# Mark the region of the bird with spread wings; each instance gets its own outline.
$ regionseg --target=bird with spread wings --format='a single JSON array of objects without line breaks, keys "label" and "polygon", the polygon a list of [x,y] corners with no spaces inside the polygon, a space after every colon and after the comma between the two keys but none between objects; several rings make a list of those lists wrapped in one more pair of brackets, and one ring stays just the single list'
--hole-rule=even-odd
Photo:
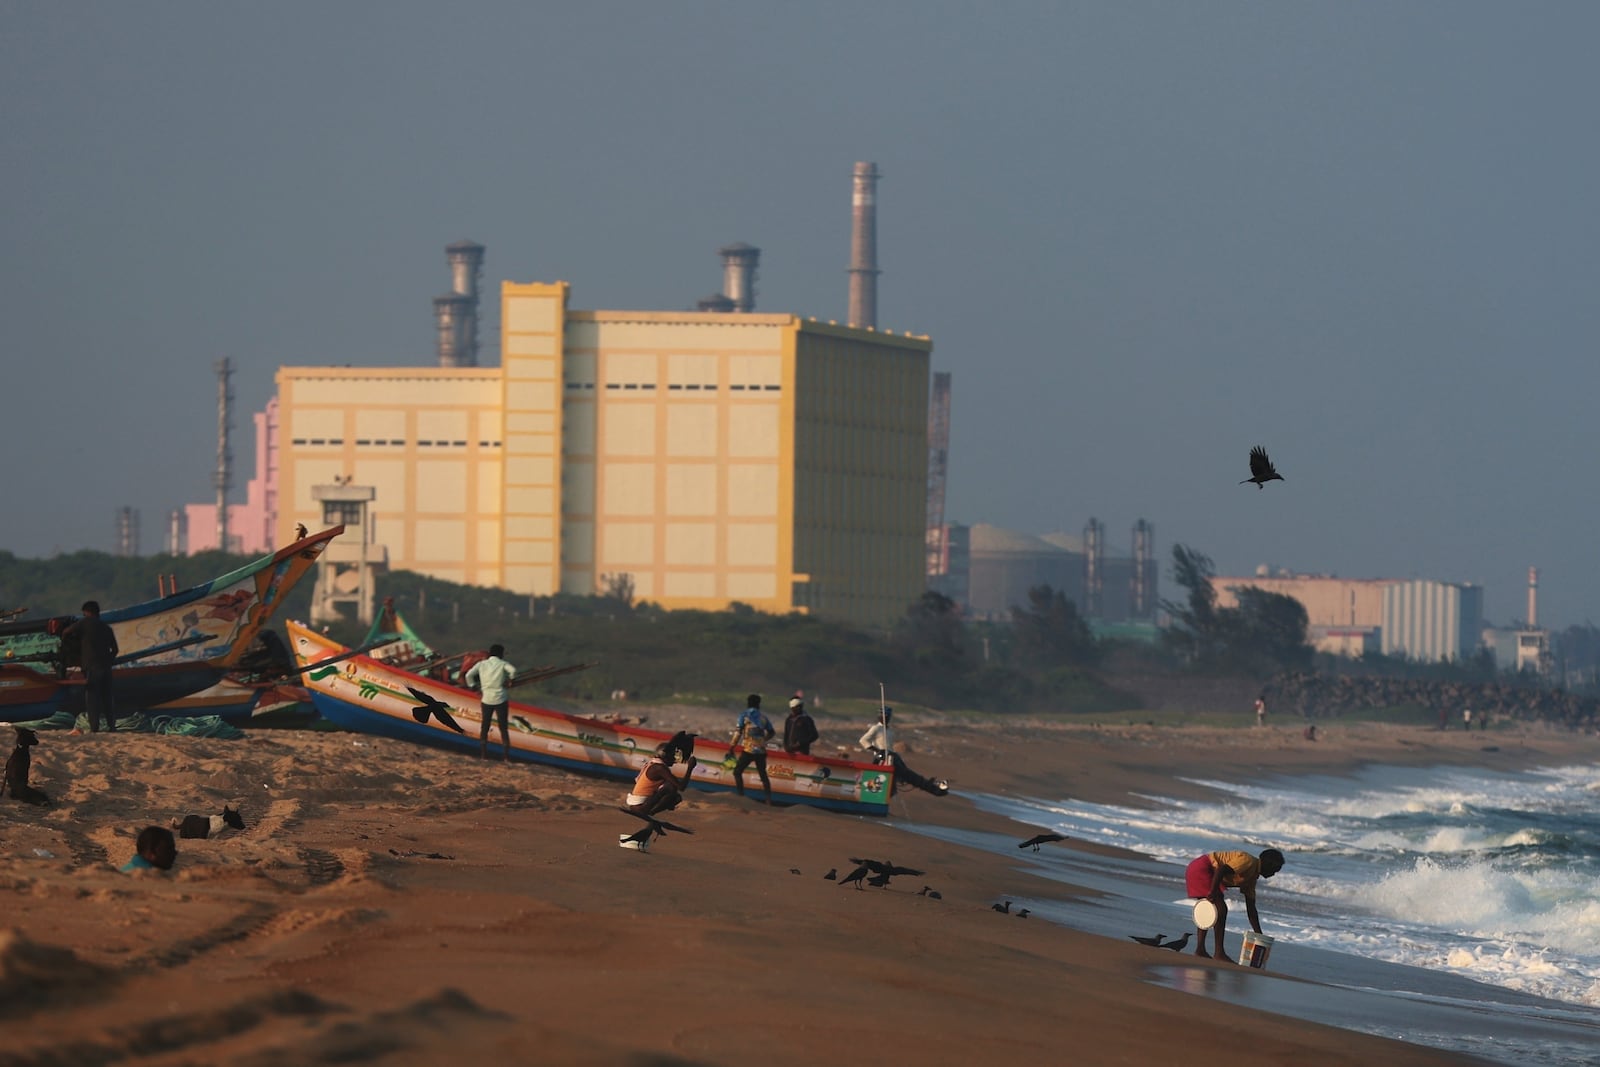
[{"label": "bird with spread wings", "polygon": [[1239,484],[1254,482],[1259,489],[1264,487],[1265,482],[1272,480],[1284,480],[1280,474],[1276,471],[1264,448],[1260,446],[1255,446],[1250,450],[1249,459],[1251,477],[1243,480]]}]

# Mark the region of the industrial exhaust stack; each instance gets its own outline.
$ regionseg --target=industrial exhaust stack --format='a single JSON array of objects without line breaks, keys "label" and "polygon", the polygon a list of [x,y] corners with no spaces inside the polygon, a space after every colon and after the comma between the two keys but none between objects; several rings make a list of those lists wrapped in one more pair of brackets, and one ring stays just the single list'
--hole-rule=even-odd
[{"label": "industrial exhaust stack", "polygon": [[718,249],[724,264],[724,283],[723,294],[732,304],[732,311],[744,313],[754,311],[756,294],[755,285],[760,254],[760,249],[741,242]]},{"label": "industrial exhaust stack", "polygon": [[874,162],[856,162],[853,175],[851,257],[849,289],[848,325],[860,328],[875,328],[877,317],[877,277],[879,273],[876,251],[876,185],[880,175]]},{"label": "industrial exhaust stack", "polygon": [[433,300],[438,328],[438,361],[440,366],[477,366],[479,347],[479,294],[481,273],[485,247],[467,239],[447,245],[446,251],[452,277],[452,292]]}]

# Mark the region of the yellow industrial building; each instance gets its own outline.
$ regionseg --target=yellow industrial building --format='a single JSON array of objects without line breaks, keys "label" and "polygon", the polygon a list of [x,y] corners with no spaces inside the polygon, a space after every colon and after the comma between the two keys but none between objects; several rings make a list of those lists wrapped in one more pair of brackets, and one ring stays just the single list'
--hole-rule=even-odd
[{"label": "yellow industrial building", "polygon": [[1211,582],[1219,609],[1238,607],[1237,588],[1245,587],[1294,598],[1306,608],[1309,641],[1317,651],[1354,657],[1378,650],[1384,615],[1384,590],[1394,582],[1386,579],[1345,579],[1327,575],[1306,575],[1286,573],[1260,573],[1247,577],[1212,577]]},{"label": "yellow industrial building", "polygon": [[893,621],[922,594],[928,467],[929,338],[817,322],[783,313],[572,311],[566,282],[501,285],[501,366],[285,367],[278,372],[278,543],[285,543],[297,522],[314,528],[329,519],[314,486],[371,486],[370,536],[387,567],[528,594],[595,594],[630,580],[635,596],[671,608],[722,609],[739,602],[766,612],[802,611],[864,625]]}]

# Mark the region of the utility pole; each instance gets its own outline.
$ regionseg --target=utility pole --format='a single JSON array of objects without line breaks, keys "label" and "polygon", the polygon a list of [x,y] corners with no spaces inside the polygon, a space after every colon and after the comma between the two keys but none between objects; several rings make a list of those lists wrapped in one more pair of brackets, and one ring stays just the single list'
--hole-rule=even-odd
[{"label": "utility pole", "polygon": [[227,495],[232,486],[232,459],[230,445],[231,411],[233,396],[230,389],[232,369],[230,360],[226,357],[214,364],[218,379],[218,440],[217,465],[214,475],[214,486],[216,493],[217,542],[219,550],[225,552],[229,551],[228,530]]}]

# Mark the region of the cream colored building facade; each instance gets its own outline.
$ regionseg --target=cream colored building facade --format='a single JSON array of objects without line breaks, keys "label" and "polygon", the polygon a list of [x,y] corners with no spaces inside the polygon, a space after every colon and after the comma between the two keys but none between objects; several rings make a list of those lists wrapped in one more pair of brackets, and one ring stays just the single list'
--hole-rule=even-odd
[{"label": "cream colored building facade", "polygon": [[1384,589],[1394,583],[1387,579],[1343,579],[1329,576],[1284,574],[1280,572],[1272,576],[1216,577],[1211,578],[1218,608],[1237,607],[1238,598],[1233,590],[1239,587],[1253,587],[1268,593],[1292,597],[1304,606],[1307,616],[1309,642],[1319,651],[1354,657],[1369,651],[1378,651],[1384,612]]},{"label": "cream colored building facade", "polygon": [[927,338],[848,328],[783,314],[571,311],[567,283],[503,283],[501,367],[282,368],[277,376],[280,425],[278,534],[281,541],[299,521],[312,528],[324,518],[311,488],[344,479],[374,488],[373,531],[393,568],[533,595],[597,593],[622,575],[631,579],[636,597],[670,608],[723,609],[737,601],[767,612],[805,611],[866,625],[892,621],[922,594],[930,343]]}]

